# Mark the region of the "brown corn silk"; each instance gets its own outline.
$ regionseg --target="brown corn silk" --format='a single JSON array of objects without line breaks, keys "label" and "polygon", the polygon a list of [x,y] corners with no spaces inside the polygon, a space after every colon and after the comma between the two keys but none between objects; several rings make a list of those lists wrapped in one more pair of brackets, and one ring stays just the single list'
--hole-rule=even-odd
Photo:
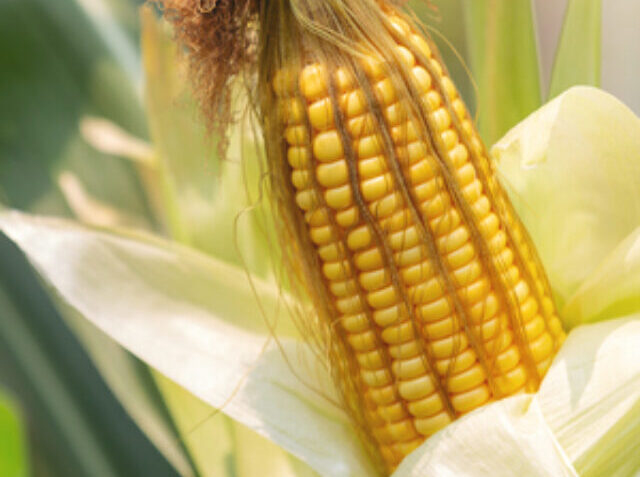
[{"label": "brown corn silk", "polygon": [[[258,55],[256,64],[247,64],[245,77],[264,135],[271,190],[285,263],[318,314],[302,323],[325,355],[344,406],[382,472],[390,473],[410,451],[458,417],[493,400],[521,392],[535,391],[565,335],[553,305],[547,281],[533,246],[495,176],[489,156],[433,42],[401,8],[389,2],[373,0],[270,0],[252,3],[252,19],[241,31],[255,31]],[[205,57],[200,44],[196,62]],[[216,89],[209,88],[205,94],[216,96]]]}]

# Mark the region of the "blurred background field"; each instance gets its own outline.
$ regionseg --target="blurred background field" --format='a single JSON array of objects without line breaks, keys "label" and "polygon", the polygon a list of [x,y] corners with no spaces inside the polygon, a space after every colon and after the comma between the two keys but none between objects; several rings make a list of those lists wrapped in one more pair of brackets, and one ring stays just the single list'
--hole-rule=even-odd
[{"label": "blurred background field", "polygon": [[[238,163],[223,166],[216,160],[214,144],[202,138],[204,131],[186,91],[183,77],[168,60],[175,53],[163,33],[149,18],[143,35],[139,0],[0,0],[0,205],[41,214],[74,217],[103,226],[122,224],[155,231],[230,261],[240,261],[233,244],[233,207],[246,201],[244,188],[231,186],[241,182]],[[206,427],[199,424],[207,416],[196,400],[169,383],[76,316],[50,296],[23,257],[7,239],[0,236],[0,477],[143,476],[212,475],[205,456],[222,453],[228,457],[227,475],[253,475],[255,456],[243,456],[239,440],[261,439],[219,416]],[[640,2],[629,0],[582,1],[578,0],[442,0],[414,3],[420,18],[433,29],[453,76],[471,108],[478,113],[482,135],[489,144],[547,100],[575,83],[599,84],[640,114],[640,27]],[[251,243],[243,243],[251,268],[265,274],[269,265],[260,257],[250,257]],[[468,66],[477,85],[475,90],[464,65]]]}]

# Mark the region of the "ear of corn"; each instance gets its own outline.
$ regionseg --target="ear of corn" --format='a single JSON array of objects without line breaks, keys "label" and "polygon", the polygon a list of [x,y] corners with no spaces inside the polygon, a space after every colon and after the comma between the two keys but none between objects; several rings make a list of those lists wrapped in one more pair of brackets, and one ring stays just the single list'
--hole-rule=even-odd
[{"label": "ear of corn", "polygon": [[391,40],[375,53],[346,53],[338,48],[333,52],[341,61],[313,50],[321,43],[300,41],[299,62],[281,62],[268,79],[274,114],[265,114],[268,159],[282,180],[273,182],[283,196],[285,214],[289,215],[296,248],[307,287],[327,328],[336,380],[355,419],[389,471],[427,438],[460,416],[494,399],[536,389],[565,335],[555,312],[544,274],[532,246],[495,177],[485,149],[433,43],[396,12],[388,8],[382,12],[380,34]]}]

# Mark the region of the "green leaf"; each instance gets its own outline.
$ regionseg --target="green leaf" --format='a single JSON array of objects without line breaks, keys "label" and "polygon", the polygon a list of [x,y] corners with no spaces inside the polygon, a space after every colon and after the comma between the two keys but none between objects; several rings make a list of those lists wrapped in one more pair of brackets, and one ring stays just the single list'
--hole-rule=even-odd
[{"label": "green leaf", "polygon": [[16,407],[4,394],[0,392],[0,474],[4,477],[26,477],[29,475],[26,446],[26,441],[20,416]]},{"label": "green leaf", "polygon": [[269,226],[259,220],[269,217],[261,206],[254,209],[249,194],[256,198],[261,179],[260,163],[255,142],[249,139],[253,134],[241,124],[233,126],[229,156],[224,162],[219,156],[215,138],[208,134],[184,71],[186,65],[178,58],[176,45],[167,30],[167,25],[159,21],[151,7],[142,11],[142,42],[146,81],[146,98],[150,128],[159,163],[159,181],[164,198],[165,220],[170,235],[177,241],[206,252],[231,263],[244,265],[255,274],[264,276],[269,269],[269,254],[265,252],[268,246],[264,232]]},{"label": "green leaf", "polygon": [[640,119],[611,95],[592,87],[574,87],[533,114],[512,130],[491,149],[505,186],[520,216],[530,233],[544,264],[560,308],[594,270],[640,223],[640,196],[638,192],[638,178],[640,174]]},{"label": "green leaf", "polygon": [[[63,220],[35,218],[14,212],[0,214],[0,227],[21,249],[62,300],[123,346],[201,399],[304,461],[322,475],[343,476],[368,475],[372,469],[347,417],[337,405],[333,385],[314,356],[296,339],[297,331],[284,312],[291,303],[273,286],[254,279],[250,284],[244,270],[163,240],[130,232],[114,233],[78,226]],[[277,333],[279,346],[273,345],[265,319],[269,319]]]},{"label": "green leaf", "polygon": [[616,316],[622,316],[640,312],[640,251],[640,226],[617,246],[602,262],[569,299],[562,312],[563,316],[572,324],[592,322]]},{"label": "green leaf", "polygon": [[549,97],[552,98],[574,85],[584,85],[599,86],[601,75],[601,44],[602,4],[601,0],[570,0],[567,7],[563,28],[553,67]]},{"label": "green leaf", "polygon": [[158,372],[155,376],[168,404],[173,411],[175,420],[200,471],[201,475],[221,477],[253,477],[257,475],[264,477],[318,477],[315,473],[306,465],[286,452],[275,444],[235,421],[223,413],[216,410]]},{"label": "green leaf", "polygon": [[542,104],[536,37],[531,0],[464,0],[467,37],[471,68],[479,89],[479,96],[477,106],[479,131],[485,142],[491,144]]},{"label": "green leaf", "polygon": [[626,318],[578,327],[571,332],[555,359],[536,394],[521,394],[483,406],[459,419],[428,439],[402,462],[393,477],[416,477],[428,475],[458,476],[523,475],[534,477],[559,476],[565,477],[632,476],[640,466],[640,455],[637,451],[637,437],[640,430],[640,349],[640,313]]}]

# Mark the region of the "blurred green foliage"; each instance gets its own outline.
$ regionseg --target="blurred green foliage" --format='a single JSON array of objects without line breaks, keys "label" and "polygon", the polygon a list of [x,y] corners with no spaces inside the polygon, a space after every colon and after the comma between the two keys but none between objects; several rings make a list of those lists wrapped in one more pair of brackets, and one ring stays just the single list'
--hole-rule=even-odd
[{"label": "blurred green foliage", "polygon": [[4,394],[0,391],[0,475],[7,477],[26,477],[29,473],[25,438],[23,428],[22,420],[18,411],[14,403]]}]

